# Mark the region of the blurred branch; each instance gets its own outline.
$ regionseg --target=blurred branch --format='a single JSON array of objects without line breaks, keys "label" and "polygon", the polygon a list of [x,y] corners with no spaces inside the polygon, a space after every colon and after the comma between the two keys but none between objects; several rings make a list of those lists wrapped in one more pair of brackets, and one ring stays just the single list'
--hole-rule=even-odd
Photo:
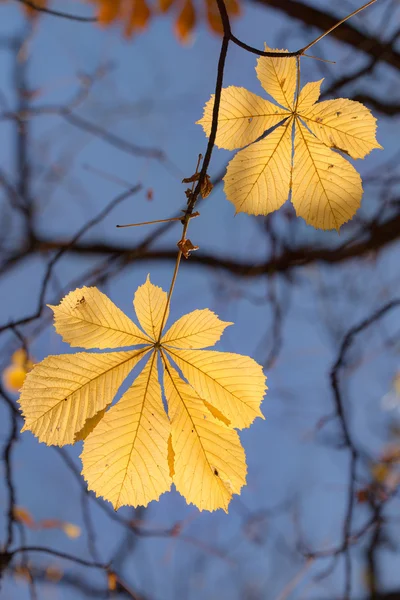
[{"label": "blurred branch", "polygon": [[24,547],[20,547],[13,550],[8,553],[11,558],[20,553],[42,553],[67,560],[86,567],[94,568],[98,569],[107,570],[109,565],[103,563],[88,561],[79,557],[47,547],[33,546],[26,546]]},{"label": "blurred branch", "polygon": [[[76,573],[63,572],[58,576],[58,572],[56,579],[52,579],[52,574],[51,570],[42,567],[38,565],[30,565],[29,570],[32,578],[39,584],[44,583],[47,587],[53,583],[58,586],[70,588],[81,594],[85,598],[91,598],[109,600],[111,596],[111,592],[108,586],[104,587],[94,585]],[[124,587],[118,578],[116,582],[116,589],[112,591],[112,597],[124,599],[132,599],[132,590]],[[148,595],[141,591],[134,590],[134,600],[145,600],[150,599]],[[8,572],[15,577],[21,579],[21,572],[16,568],[11,565]]]},{"label": "blurred branch", "polygon": [[[54,268],[57,263],[68,250],[68,244],[63,248],[59,248],[53,257],[49,262],[45,274],[43,278],[38,300],[36,311],[30,315],[21,319],[0,326],[0,333],[11,328],[28,323],[40,317],[45,306],[45,298],[49,282]],[[114,198],[97,216],[90,220],[82,226],[70,242],[72,246],[86,233],[93,227],[98,224],[118,205],[129,197],[135,194],[142,188],[139,184]]]},{"label": "blurred branch", "polygon": [[53,16],[77,22],[91,23],[98,21],[97,17],[85,17],[71,14],[51,9],[30,0],[14,0],[17,2],[27,7],[32,10],[43,13]]},{"label": "blurred branch", "polygon": [[[306,557],[313,559],[338,555],[343,554],[345,559],[345,588],[343,600],[351,600],[352,572],[352,567],[350,547],[373,528],[374,536],[379,535],[381,524],[381,505],[388,501],[393,494],[388,494],[376,508],[368,522],[356,534],[352,534],[352,524],[354,507],[356,500],[356,487],[357,465],[361,453],[356,445],[352,435],[341,389],[340,378],[342,370],[346,367],[348,354],[358,335],[380,320],[392,310],[400,307],[400,298],[396,298],[382,306],[358,324],[348,330],[341,343],[337,357],[331,369],[330,377],[336,416],[339,420],[342,432],[342,440],[340,447],[349,449],[350,459],[348,480],[347,503],[343,524],[342,542],[339,547],[316,552],[308,551],[303,552]],[[375,594],[371,597],[375,599]]]},{"label": "blurred branch", "polygon": [[389,116],[393,116],[397,115],[400,111],[400,101],[388,101],[371,95],[366,93],[361,93],[353,96],[354,100],[365,104],[371,107],[375,110]]},{"label": "blurred branch", "polygon": [[[358,29],[350,22],[346,22],[338,28],[332,31],[330,35],[336,39],[345,43],[360,51],[366,53],[400,70],[400,53],[390,44],[386,43],[372,35],[363,32]],[[252,0],[252,1],[265,7],[269,7],[283,12],[290,17],[299,20],[308,26],[316,27],[324,32],[335,25],[339,19],[338,17],[298,0]]]},{"label": "blurred branch", "polygon": [[[247,261],[237,260],[214,253],[210,254],[201,251],[189,257],[191,264],[223,270],[237,276],[249,278],[258,277],[266,274],[281,273],[316,263],[322,263],[326,265],[336,265],[359,257],[369,258],[400,238],[400,213],[378,225],[374,224],[364,232],[365,240],[359,241],[361,235],[357,235],[351,240],[337,247],[312,246],[308,245],[283,249],[279,254],[264,261]],[[136,262],[167,262],[174,261],[176,257],[176,252],[174,248],[166,248],[142,251],[141,246],[131,247],[109,244],[102,242],[74,243],[41,238],[35,244],[31,252],[46,252],[50,250],[62,250],[76,254],[89,255],[101,255],[116,256],[125,264]],[[9,257],[10,265],[14,265],[18,257]]]}]

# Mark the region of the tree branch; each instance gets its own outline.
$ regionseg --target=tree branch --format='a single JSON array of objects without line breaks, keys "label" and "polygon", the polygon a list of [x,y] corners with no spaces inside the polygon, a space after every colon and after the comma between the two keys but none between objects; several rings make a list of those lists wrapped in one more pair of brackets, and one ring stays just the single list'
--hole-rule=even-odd
[{"label": "tree branch", "polygon": [[[306,266],[315,263],[323,263],[327,265],[334,265],[358,258],[365,258],[386,247],[400,238],[400,213],[380,225],[375,225],[371,227],[364,240],[355,239],[333,248],[327,247],[299,246],[295,248],[286,248],[279,254],[264,261],[246,261],[236,260],[223,256],[202,251],[190,256],[190,262],[197,265],[217,269],[221,269],[237,276],[252,278],[268,274],[288,272],[293,269]],[[167,262],[174,261],[176,257],[176,250],[172,248],[156,249],[158,250],[143,249],[142,244],[132,248],[126,246],[107,244],[103,242],[84,242],[72,244],[68,241],[57,241],[43,238],[36,242],[33,252],[46,252],[50,250],[62,250],[77,254],[118,256],[126,264],[134,262],[153,261]]]},{"label": "tree branch", "polygon": [[[360,51],[364,52],[400,70],[400,53],[395,50],[391,45],[383,42],[379,39],[367,33],[362,32],[349,22],[343,24],[338,28],[332,31],[330,35]],[[295,19],[299,20],[308,26],[312,26],[324,31],[329,29],[337,23],[338,17],[304,3],[299,0],[251,0],[255,3],[278,10]]]}]

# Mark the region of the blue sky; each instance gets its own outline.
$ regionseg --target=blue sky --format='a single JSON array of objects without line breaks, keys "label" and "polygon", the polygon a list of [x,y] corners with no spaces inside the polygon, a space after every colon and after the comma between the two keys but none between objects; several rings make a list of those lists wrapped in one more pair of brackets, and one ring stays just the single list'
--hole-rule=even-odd
[{"label": "blue sky", "polygon": [[[296,514],[309,545],[315,549],[338,544],[345,500],[348,454],[335,450],[315,431],[319,419],[332,411],[328,374],[337,349],[336,332],[343,332],[399,289],[396,246],[374,261],[332,269],[315,266],[298,270],[292,283],[280,278],[274,282],[280,302],[289,306],[283,330],[283,346],[276,364],[267,372],[269,391],[262,408],[266,421],[258,420],[240,435],[249,461],[248,483],[241,496],[233,500],[229,513],[200,513],[173,491],[151,505],[146,515],[149,526],[170,526],[179,521],[186,522],[185,533],[198,541],[141,539],[123,567],[123,577],[153,598],[243,598],[246,590],[261,590],[266,598],[276,598],[304,564],[295,553]],[[214,88],[220,41],[201,24],[191,45],[182,48],[172,35],[172,18],[157,18],[146,33],[124,42],[116,29],[110,31],[42,16],[28,44],[30,85],[41,91],[37,104],[65,103],[78,89],[77,73],[92,73],[101,65],[110,64],[110,73],[97,83],[78,113],[133,143],[163,149],[175,167],[168,168],[154,160],[136,158],[70,126],[57,117],[40,117],[33,121],[32,157],[37,170],[34,192],[37,204],[36,227],[44,235],[70,239],[84,222],[96,214],[124,188],[87,169],[87,165],[144,188],[142,192],[120,206],[84,238],[128,245],[148,235],[148,229],[115,230],[115,224],[165,218],[184,207],[185,199],[181,178],[193,174],[198,154],[205,151],[206,141],[202,128],[195,124]],[[211,308],[224,320],[236,322],[226,332],[217,348],[250,355],[262,363],[270,350],[272,316],[265,299],[270,282],[249,279],[233,280],[229,275],[194,267],[189,261],[182,266],[172,301],[171,320],[197,308]],[[56,518],[82,525],[81,490],[53,449],[47,448],[28,433],[22,435],[14,454],[18,502],[37,519]],[[380,403],[398,366],[398,354],[381,351],[384,334],[381,329],[363,339],[370,350],[346,383],[355,434],[374,452],[379,452],[385,437],[385,419]],[[269,255],[259,221],[244,214],[236,216],[220,185],[200,208],[201,216],[191,223],[189,238],[205,252],[255,261]],[[244,15],[235,25],[235,34],[255,46],[299,48],[319,34],[275,13],[246,3]],[[1,280],[0,306],[2,322],[31,313],[47,259],[41,256]],[[133,293],[150,272],[152,281],[167,290],[172,274],[173,264],[130,265],[104,288],[116,304],[132,317]],[[322,71],[328,82],[365,64],[366,57],[328,38],[312,51],[337,63],[332,66],[305,59],[302,68],[303,81],[320,79]],[[254,72],[255,56],[231,46],[223,85],[239,85],[264,95]],[[312,579],[326,563],[310,565],[292,598],[332,598],[341,588],[343,572],[341,566],[319,584]],[[396,152],[398,133],[389,119],[379,118],[378,140],[385,148],[384,152],[375,151],[356,166],[364,176],[384,163]],[[47,545],[87,558],[87,535],[71,540],[58,530],[27,532],[30,543]],[[108,560],[124,533],[90,502],[101,559]],[[31,348],[36,359],[70,350],[49,326],[34,341]],[[94,264],[91,259],[65,257],[57,267],[57,280],[63,288]],[[298,219],[292,228],[293,242],[338,243],[337,232],[317,232]],[[42,169],[67,157],[73,164],[65,180],[52,194],[41,176]],[[0,37],[20,31],[23,23],[18,8],[11,2],[0,7]],[[0,160],[4,169],[13,169],[13,138],[9,125],[1,124]],[[0,91],[12,105],[10,55],[0,50]],[[84,598],[71,589],[46,583],[41,597],[67,600]],[[6,581],[2,597],[23,600],[29,597],[25,582]],[[391,95],[394,74],[387,66],[377,69],[379,90]],[[383,9],[377,8],[354,19],[354,24],[374,29]],[[211,176],[218,173],[232,154],[215,148],[210,169]],[[257,544],[244,524],[251,513],[257,516],[255,528],[263,539]],[[162,238],[160,247],[172,247],[180,236],[179,225]],[[379,201],[368,187],[362,203],[366,215]],[[398,574],[388,559],[385,576],[388,585],[400,584]],[[364,583],[356,551],[355,590],[362,595]],[[14,338],[2,338],[3,363],[7,361]],[[1,440],[8,430],[5,410],[1,407]],[[83,571],[89,580],[101,585],[103,575]],[[340,4],[340,17],[356,7],[348,1]],[[355,85],[358,93],[372,84],[367,77]],[[67,571],[81,572],[78,567],[53,560]],[[67,449],[78,466],[80,447]],[[290,501],[292,510],[266,512]],[[396,327],[394,316],[384,321],[385,329]],[[62,8],[76,10],[76,2],[64,2]],[[285,232],[289,225],[278,215],[278,224]],[[324,433],[333,436],[338,429],[332,424]],[[147,201],[145,190],[153,189],[153,201]],[[217,548],[225,555],[223,559],[212,552]],[[5,490],[0,488],[0,503],[4,502]],[[42,564],[48,565],[48,559],[35,557]],[[22,233],[15,224],[15,240]],[[47,300],[54,301],[54,286]]]}]

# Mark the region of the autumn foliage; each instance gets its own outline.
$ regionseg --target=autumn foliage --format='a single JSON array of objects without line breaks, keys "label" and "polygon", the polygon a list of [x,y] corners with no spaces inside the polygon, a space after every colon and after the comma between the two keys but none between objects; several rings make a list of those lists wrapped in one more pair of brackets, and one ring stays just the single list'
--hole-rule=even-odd
[{"label": "autumn foliage", "polygon": [[[205,21],[211,31],[217,34],[222,34],[222,24],[217,5],[215,0],[152,0],[82,0],[82,2],[88,2],[94,5],[99,26],[107,27],[115,24],[121,27],[125,36],[129,38],[136,32],[140,32],[146,28],[152,18],[170,11],[174,11],[175,17],[174,32],[179,41],[185,43],[189,41],[196,26],[200,21]],[[228,13],[232,17],[240,16],[241,10],[238,0],[227,0],[226,5]],[[40,13],[28,5],[24,5],[24,9],[30,18],[38,17]],[[36,0],[35,3],[37,7],[45,8],[51,5],[51,0]]]},{"label": "autumn foliage", "polygon": [[[68,294],[59,305],[53,307],[56,331],[72,346],[93,349],[115,349],[139,346],[135,349],[101,353],[81,353],[47,357],[28,375],[19,400],[25,422],[24,429],[32,432],[44,443],[61,446],[85,440],[82,454],[83,472],[89,488],[112,503],[115,508],[125,505],[146,505],[170,489],[172,482],[183,496],[201,510],[227,509],[233,494],[239,494],[246,480],[245,455],[235,428],[248,427],[256,417],[263,417],[259,407],[266,389],[262,367],[251,358],[237,354],[206,350],[217,343],[229,323],[222,321],[209,309],[197,310],[181,317],[163,334],[169,311],[169,300],[166,293],[148,280],[135,292],[134,307],[141,329],[96,288],[82,288]],[[143,368],[117,403],[109,408],[121,385],[138,363]],[[168,416],[163,405],[162,386],[168,408]]]},{"label": "autumn foliage", "polygon": [[[342,98],[318,103],[322,80],[308,83],[300,90],[300,70],[296,58],[260,57],[257,62],[256,72],[263,89],[279,104],[274,104],[242,88],[232,86],[222,90],[216,145],[229,150],[245,147],[229,163],[224,179],[226,196],[235,206],[237,212],[259,215],[265,215],[280,208],[290,196],[297,214],[317,229],[338,229],[354,216],[360,205],[363,190],[359,174],[342,153],[354,159],[363,158],[375,148],[382,148],[375,138],[376,120],[368,109],[360,103]],[[210,134],[213,115],[214,96],[205,105],[203,118],[199,122],[206,134]],[[286,52],[285,50],[272,50],[265,45],[265,51]]]}]

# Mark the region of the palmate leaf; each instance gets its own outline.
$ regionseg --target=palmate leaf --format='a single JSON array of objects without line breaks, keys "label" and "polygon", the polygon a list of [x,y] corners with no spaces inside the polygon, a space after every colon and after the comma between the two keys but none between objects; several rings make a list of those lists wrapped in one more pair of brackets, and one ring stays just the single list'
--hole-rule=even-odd
[{"label": "palmate leaf", "polygon": [[[19,400],[25,421],[24,430],[29,430],[43,442],[60,446],[83,440],[82,471],[90,489],[112,503],[114,507],[146,505],[169,489],[173,483],[182,495],[201,510],[227,509],[233,494],[238,494],[245,483],[246,473],[245,455],[235,428],[248,427],[257,416],[263,417],[259,408],[266,389],[262,368],[252,359],[241,355],[201,349],[214,345],[230,323],[222,322],[210,309],[196,310],[180,318],[161,336],[168,316],[167,294],[148,279],[135,293],[134,306],[138,320],[144,332],[96,288],[81,288],[70,293],[53,309],[56,329],[70,345],[96,349],[116,348],[119,341],[123,346],[140,345],[138,349],[109,352],[87,352],[47,357],[28,374]],[[144,367],[116,404],[110,406],[124,380],[143,358]],[[162,358],[164,390],[168,407],[168,417],[164,409],[157,365],[159,354]],[[171,362],[180,369],[185,381]]]},{"label": "palmate leaf", "polygon": [[[216,145],[230,150],[248,145],[229,162],[224,180],[226,197],[234,204],[237,212],[259,215],[265,215],[281,207],[290,195],[297,214],[314,227],[324,229],[337,229],[354,216],[360,205],[363,190],[360,177],[353,167],[339,152],[343,152],[355,159],[363,158],[375,148],[382,148],[375,138],[376,120],[367,108],[358,102],[342,98],[318,103],[322,80],[305,84],[296,98],[297,80],[296,58],[260,57],[257,62],[256,72],[261,84],[267,93],[284,108],[276,106],[242,88],[230,87],[222,90]],[[198,122],[209,136],[214,100],[212,96],[205,106],[203,118]],[[255,141],[274,125],[278,126],[264,138]],[[263,111],[264,101],[267,108]],[[266,45],[265,50],[272,51]]]}]

